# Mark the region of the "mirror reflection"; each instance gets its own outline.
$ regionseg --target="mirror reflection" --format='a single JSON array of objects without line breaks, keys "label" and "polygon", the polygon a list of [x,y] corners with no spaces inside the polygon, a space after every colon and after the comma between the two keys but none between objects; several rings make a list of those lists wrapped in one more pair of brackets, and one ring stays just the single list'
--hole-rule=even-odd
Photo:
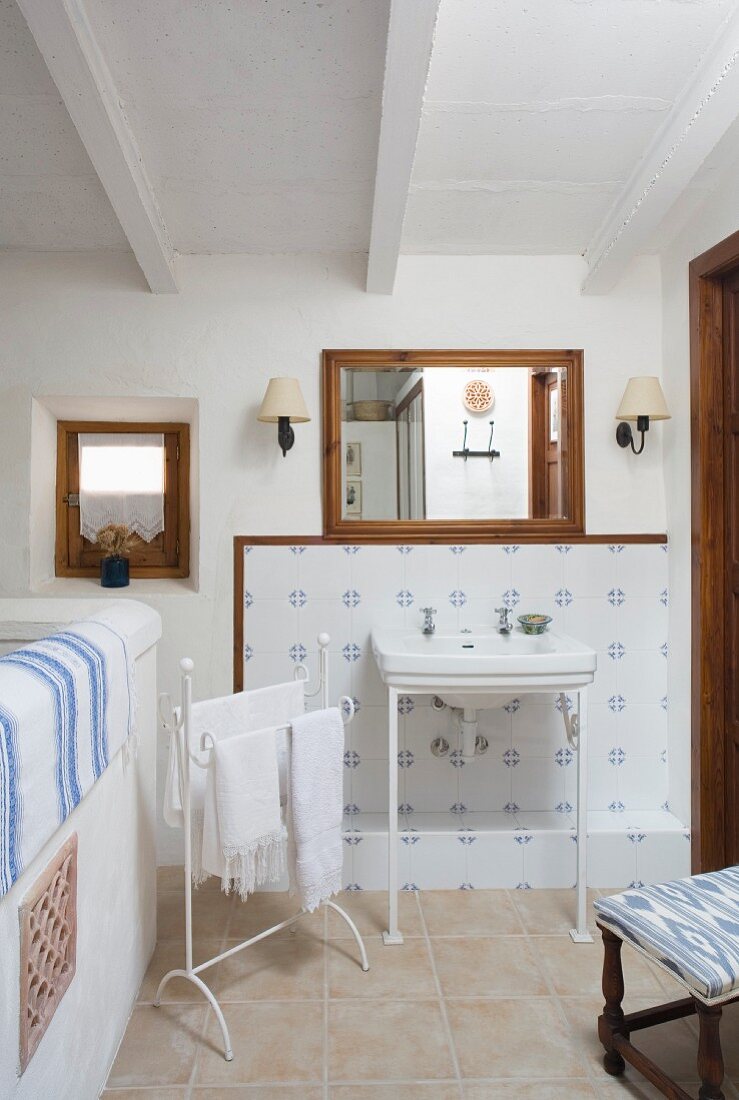
[{"label": "mirror reflection", "polygon": [[568,494],[567,366],[508,366],[468,369],[451,365],[415,367],[389,365],[385,368],[341,367],[342,517],[347,520],[383,520],[566,519],[571,515]]}]

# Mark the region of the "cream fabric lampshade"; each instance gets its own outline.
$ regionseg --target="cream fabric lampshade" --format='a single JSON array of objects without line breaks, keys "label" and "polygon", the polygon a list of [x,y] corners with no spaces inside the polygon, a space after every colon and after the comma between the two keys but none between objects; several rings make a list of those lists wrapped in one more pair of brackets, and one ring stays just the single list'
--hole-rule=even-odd
[{"label": "cream fabric lampshade", "polygon": [[671,418],[658,377],[644,377],[631,377],[628,382],[615,418],[619,421],[631,421],[636,422],[639,416],[648,416],[650,420],[665,420]]},{"label": "cream fabric lampshade", "polygon": [[310,417],[300,387],[298,379],[287,377],[278,377],[270,379],[257,419],[262,422],[275,423],[282,417],[288,417],[292,423],[301,423],[310,422]]}]

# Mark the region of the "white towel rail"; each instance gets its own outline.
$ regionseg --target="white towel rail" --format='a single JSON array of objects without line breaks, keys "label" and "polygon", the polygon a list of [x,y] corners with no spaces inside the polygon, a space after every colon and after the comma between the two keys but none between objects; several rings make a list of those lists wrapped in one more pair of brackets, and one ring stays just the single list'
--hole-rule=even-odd
[{"label": "white towel rail", "polygon": [[[175,737],[179,771],[179,792],[183,812],[185,897],[185,968],[168,971],[160,981],[154,1003],[158,1008],[165,985],[173,978],[183,978],[193,983],[203,994],[214,1011],[222,1033],[225,1060],[232,1061],[233,1055],[228,1028],[218,1000],[199,975],[219,962],[286,928],[293,928],[305,914],[304,910],[194,967],[192,939],[192,869],[190,775],[191,765],[207,769],[212,763],[212,736],[206,732],[201,738],[200,751],[209,753],[204,761],[191,751],[192,709],[192,677],[194,666],[192,660],[185,658],[180,661],[181,679],[181,705],[175,708],[168,694],[159,696],[159,716],[170,737]],[[318,686],[312,692],[304,691],[306,699],[320,695],[322,707],[328,707],[328,657],[329,635],[321,632],[318,636],[319,658]],[[362,970],[367,973],[369,965],[363,940],[354,922],[341,906],[330,900],[323,904],[339,914],[348,925],[359,949]],[[354,717],[354,702],[344,695],[338,702],[345,726]],[[295,678],[307,684],[311,681],[307,668],[301,664],[295,667]],[[293,732],[290,724],[279,728],[288,734],[288,742]]]}]

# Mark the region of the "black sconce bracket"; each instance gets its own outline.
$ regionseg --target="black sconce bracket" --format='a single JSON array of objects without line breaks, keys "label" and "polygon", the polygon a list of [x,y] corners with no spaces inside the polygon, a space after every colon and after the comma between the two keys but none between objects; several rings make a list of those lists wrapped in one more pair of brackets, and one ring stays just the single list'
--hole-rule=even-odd
[{"label": "black sconce bracket", "polygon": [[635,446],[633,433],[631,424],[625,421],[619,423],[616,432],[616,439],[619,446],[624,448],[630,445],[633,453],[637,455],[641,454],[644,448],[645,440],[645,434],[649,429],[649,416],[640,416],[637,417],[637,430],[641,435],[641,441],[638,450]]},{"label": "black sconce bracket", "polygon": [[469,450],[466,444],[467,438],[468,420],[463,420],[464,429],[463,448],[452,452],[453,457],[462,457],[466,463],[468,457],[483,457],[487,458],[492,462],[495,457],[500,457],[500,451],[492,449],[492,443],[494,428],[494,421],[490,420],[490,436],[487,450],[483,451],[477,451]]},{"label": "black sconce bracket", "polygon": [[294,431],[290,425],[289,417],[283,416],[278,417],[278,443],[285,458],[287,451],[291,449],[295,441]]}]

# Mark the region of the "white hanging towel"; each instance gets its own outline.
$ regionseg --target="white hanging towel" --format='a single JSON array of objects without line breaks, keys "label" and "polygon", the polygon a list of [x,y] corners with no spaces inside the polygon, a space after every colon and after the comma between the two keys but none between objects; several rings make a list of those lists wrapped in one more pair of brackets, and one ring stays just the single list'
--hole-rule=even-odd
[{"label": "white hanging towel", "polygon": [[[285,725],[304,710],[304,691],[302,681],[288,682],[193,704],[190,751],[205,763],[208,755],[200,752],[200,738],[204,732],[210,733],[215,742],[224,741],[240,734]],[[217,830],[217,815],[209,813],[210,825],[207,847],[204,852],[204,829],[206,774],[212,777],[213,768],[203,769],[191,763],[190,771],[192,863],[193,879],[196,885],[205,880],[209,874],[223,875],[224,870],[221,845]],[[172,827],[183,827],[182,796],[175,738],[170,736],[169,757],[165,789],[164,821]],[[282,733],[276,738],[281,792],[286,793],[286,736]]]},{"label": "white hanging towel", "polygon": [[292,888],[300,897],[304,909],[311,912],[324,900],[341,890],[343,853],[342,838],[344,725],[338,708],[330,708],[294,717],[288,806],[289,854]]},{"label": "white hanging towel", "polygon": [[221,875],[225,892],[235,890],[243,900],[259,886],[278,881],[286,867],[285,856],[286,829],[281,819],[276,729],[246,733],[215,742],[214,757],[207,784],[204,832],[204,859],[207,847],[213,846],[213,803],[217,820],[218,850],[217,857],[222,866]]}]

